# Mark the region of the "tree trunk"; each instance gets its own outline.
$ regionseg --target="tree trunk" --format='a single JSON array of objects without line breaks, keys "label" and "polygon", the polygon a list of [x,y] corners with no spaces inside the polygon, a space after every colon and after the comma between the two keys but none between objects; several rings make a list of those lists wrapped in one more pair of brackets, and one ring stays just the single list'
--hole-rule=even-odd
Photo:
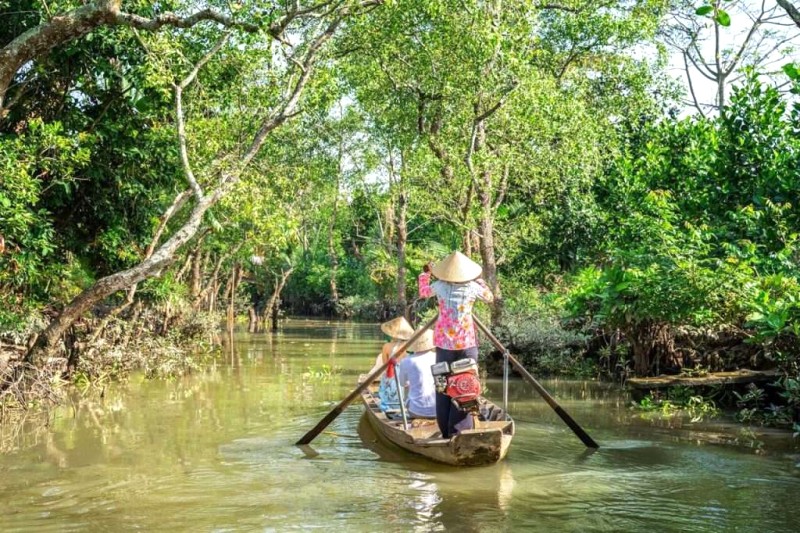
[{"label": "tree trunk", "polygon": [[255,306],[250,306],[248,310],[248,315],[249,319],[248,330],[249,333],[254,333],[257,331],[258,321],[258,316],[255,310]]},{"label": "tree trunk", "polygon": [[396,232],[397,254],[397,295],[399,308],[405,310],[407,301],[406,296],[406,255],[407,233],[407,193],[402,190],[398,196],[398,205],[396,213]]},{"label": "tree trunk", "polygon": [[44,331],[26,357],[27,362],[35,363],[42,352],[54,352],[66,330],[79,318],[102,300],[118,291],[126,289],[134,284],[149,278],[157,276],[175,260],[176,251],[195,235],[202,221],[203,215],[217,200],[217,194],[207,196],[197,203],[185,225],[179,230],[150,256],[134,267],[102,278],[71,301]]},{"label": "tree trunk", "polygon": [[221,253],[216,262],[213,270],[209,277],[205,287],[197,295],[192,304],[193,310],[198,310],[203,304],[205,302],[210,312],[211,309],[212,301],[215,296],[215,289],[217,285],[217,279],[224,259],[227,256]]},{"label": "tree trunk", "polygon": [[[502,317],[502,296],[497,277],[497,272],[493,225],[494,219],[495,200],[493,194],[493,178],[491,169],[485,168],[481,171],[479,177],[473,162],[473,155],[485,149],[486,139],[486,128],[484,120],[476,119],[470,148],[465,159],[480,203],[479,227],[480,239],[480,252],[483,265],[483,277],[494,295],[494,300],[491,306],[491,324],[495,327],[499,325]],[[476,115],[479,108],[476,107]]]},{"label": "tree trunk", "polygon": [[202,274],[202,262],[201,258],[202,256],[200,244],[198,243],[192,255],[192,275],[190,285],[190,294],[193,300],[199,296],[201,288]]},{"label": "tree trunk", "polygon": [[479,221],[480,243],[480,251],[483,269],[483,277],[494,295],[494,301],[491,305],[491,322],[493,326],[498,326],[502,318],[502,295],[497,276],[496,253],[495,253],[493,217],[491,197],[490,191],[481,189],[479,196],[481,204],[481,213]]},{"label": "tree trunk", "polygon": [[282,272],[281,277],[276,279],[276,284],[271,296],[264,311],[265,318],[272,316],[272,331],[276,331],[278,327],[277,325],[280,303],[280,295],[295,267],[291,267],[287,270]]},{"label": "tree trunk", "polygon": [[271,330],[274,332],[278,331],[279,311],[279,305],[276,304],[272,309],[271,326]]},{"label": "tree trunk", "polygon": [[[408,197],[403,178],[406,169],[402,165],[398,172],[396,168],[393,148],[389,145],[389,171],[390,183],[395,190],[396,206],[393,213],[392,221],[395,227],[393,232],[395,239],[397,258],[396,287],[398,308],[402,310],[405,315],[407,302],[406,295],[406,248],[408,236],[407,225],[407,209]],[[401,164],[405,162],[405,154],[401,153]]]},{"label": "tree trunk", "polygon": [[240,273],[240,267],[239,262],[235,263],[231,272],[230,281],[230,295],[228,300],[227,313],[227,329],[232,332],[235,320],[235,306],[236,294]]},{"label": "tree trunk", "polygon": [[219,283],[216,273],[212,278],[211,290],[208,299],[208,310],[211,314],[216,311],[216,301],[219,289]]},{"label": "tree trunk", "polygon": [[335,196],[333,202],[332,216],[328,228],[328,252],[331,269],[329,282],[331,291],[331,304],[334,314],[338,309],[339,297],[337,285],[338,259],[335,247],[334,231],[338,212],[339,178],[339,174],[337,174],[336,183]]}]

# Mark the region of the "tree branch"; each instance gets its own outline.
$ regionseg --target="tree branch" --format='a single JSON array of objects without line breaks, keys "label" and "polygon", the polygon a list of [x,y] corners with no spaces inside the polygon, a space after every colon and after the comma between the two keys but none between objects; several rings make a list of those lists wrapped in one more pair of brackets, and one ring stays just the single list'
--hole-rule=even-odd
[{"label": "tree branch", "polygon": [[749,31],[746,37],[739,48],[739,49],[727,67],[721,72],[726,76],[732,72],[740,60],[747,46],[757,30],[762,23],[762,18],[764,15],[763,6],[762,11],[758,18],[754,22]]},{"label": "tree branch", "polygon": [[189,159],[188,154],[184,115],[182,103],[182,98],[183,90],[195,80],[201,68],[222,48],[231,35],[227,32],[217,43],[214,47],[205,54],[198,62],[189,74],[181,81],[174,85],[176,108],[176,116],[181,162],[187,179],[198,200],[202,200],[204,194],[200,186],[193,173]]},{"label": "tree branch", "polygon": [[700,105],[695,92],[689,68],[688,59],[687,61],[688,53],[689,52],[685,51],[682,53],[683,57],[686,73],[688,84],[695,108],[697,109],[701,116],[706,117]]},{"label": "tree branch", "polygon": [[52,17],[45,22],[23,33],[0,49],[0,109],[4,108],[3,99],[15,75],[24,64],[40,57],[55,47],[82,37],[99,27],[106,26],[123,26],[154,31],[166,26],[185,28],[189,28],[203,21],[212,21],[227,27],[236,28],[249,32],[259,31],[257,26],[237,20],[211,9],[206,9],[185,17],[181,17],[173,13],[165,13],[151,19],[120,11],[121,0],[98,0],[63,14]]},{"label": "tree branch", "polygon": [[191,190],[185,190],[176,195],[172,203],[163,214],[159,222],[159,225],[145,253],[145,259],[149,258],[152,254],[160,239],[168,223],[171,219],[180,209],[191,195]]},{"label": "tree branch", "polygon": [[316,55],[325,43],[331,38],[342,21],[343,17],[339,16],[332,21],[323,32],[314,39],[307,50],[303,60],[301,73],[293,88],[289,97],[277,112],[270,115],[264,122],[245,153],[241,158],[240,164],[245,167],[255,156],[265,141],[270,132],[282,124],[293,114],[301,95],[311,76]]},{"label": "tree branch", "polygon": [[493,205],[493,209],[496,210],[501,206],[505,196],[507,190],[509,173],[510,173],[510,166],[507,162],[504,166],[502,175],[495,201]]},{"label": "tree branch", "polygon": [[128,26],[144,30],[155,31],[165,26],[181,28],[190,28],[203,21],[213,21],[230,28],[237,28],[247,32],[254,33],[258,31],[259,27],[253,24],[235,20],[231,17],[208,8],[183,18],[172,12],[162,14],[150,19],[134,14],[119,12],[113,20],[113,25]]},{"label": "tree branch", "polygon": [[546,3],[542,4],[538,4],[534,6],[535,9],[544,10],[554,10],[567,12],[572,13],[577,13],[580,11],[576,8],[552,3]]},{"label": "tree branch", "polygon": [[487,119],[503,106],[505,102],[511,93],[519,86],[519,82],[516,79],[504,92],[495,104],[487,110],[475,118],[476,123],[485,121]]}]

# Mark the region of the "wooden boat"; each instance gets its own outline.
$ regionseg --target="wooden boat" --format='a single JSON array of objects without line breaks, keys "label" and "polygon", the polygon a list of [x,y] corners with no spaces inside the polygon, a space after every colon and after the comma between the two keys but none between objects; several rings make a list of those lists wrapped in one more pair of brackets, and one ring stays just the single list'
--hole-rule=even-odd
[{"label": "wooden boat", "polygon": [[[404,430],[402,418],[390,418],[380,409],[378,395],[378,382],[374,382],[361,393],[368,420],[380,437],[404,449],[437,462],[458,466],[475,466],[495,463],[503,459],[507,453],[514,434],[514,423],[512,419],[489,421],[475,420],[475,429],[462,431],[449,439],[442,438],[435,420],[422,419],[408,420],[408,430]],[[500,408],[491,402],[482,398],[486,408],[493,412],[500,412]],[[360,384],[367,377],[363,375],[359,379]]]}]

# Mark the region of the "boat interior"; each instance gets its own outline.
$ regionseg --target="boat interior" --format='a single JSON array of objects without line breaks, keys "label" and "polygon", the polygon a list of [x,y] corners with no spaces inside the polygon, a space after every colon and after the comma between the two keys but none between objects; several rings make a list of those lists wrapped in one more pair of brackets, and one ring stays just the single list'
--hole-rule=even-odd
[{"label": "boat interior", "polygon": [[[435,419],[408,419],[408,429],[404,429],[401,411],[392,411],[386,412],[381,409],[378,394],[379,383],[377,381],[372,384],[362,393],[365,405],[375,416],[379,421],[412,437],[415,443],[431,445],[449,443],[451,439],[443,439]],[[513,421],[506,418],[501,409],[484,399],[487,409],[482,409],[483,413],[495,420],[485,420],[483,416],[475,416],[474,423],[474,429],[462,432],[462,434],[479,433],[492,429],[499,429],[505,434],[514,434]]]}]

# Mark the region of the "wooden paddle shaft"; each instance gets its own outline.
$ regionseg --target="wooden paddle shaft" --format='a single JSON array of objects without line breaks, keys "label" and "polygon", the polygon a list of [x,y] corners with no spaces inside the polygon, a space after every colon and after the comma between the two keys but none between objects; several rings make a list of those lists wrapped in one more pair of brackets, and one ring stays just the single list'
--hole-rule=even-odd
[{"label": "wooden paddle shaft", "polygon": [[599,446],[556,401],[538,381],[521,365],[517,359],[513,357],[503,345],[479,319],[473,315],[474,322],[478,327],[500,351],[507,355],[509,360],[526,381],[528,381],[556,413],[573,431],[582,441],[587,447],[594,448],[599,448]]},{"label": "wooden paddle shaft", "polygon": [[379,376],[384,372],[391,362],[396,360],[404,355],[408,347],[421,337],[425,331],[434,326],[438,318],[438,312],[434,317],[421,328],[414,333],[411,338],[404,342],[385,363],[371,374],[354,390],[321,420],[318,424],[294,444],[299,445],[305,445],[309,444],[334,420],[338,417],[351,402]]}]

